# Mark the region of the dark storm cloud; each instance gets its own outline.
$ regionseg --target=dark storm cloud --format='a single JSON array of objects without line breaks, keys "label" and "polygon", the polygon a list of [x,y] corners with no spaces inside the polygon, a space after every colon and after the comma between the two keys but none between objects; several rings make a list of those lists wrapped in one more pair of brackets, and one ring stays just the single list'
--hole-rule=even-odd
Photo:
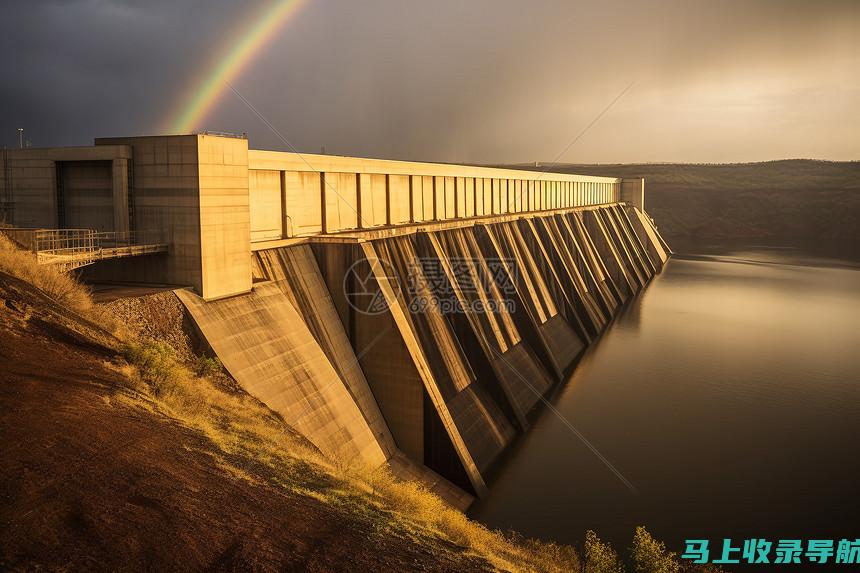
[{"label": "dark storm cloud", "polygon": [[217,29],[234,14],[225,7],[210,6],[207,2],[188,3],[180,7],[171,2],[129,2],[83,0],[67,2],[15,2],[5,6],[0,47],[6,56],[0,81],[0,143],[11,143],[10,131],[23,126],[29,138],[39,145],[90,143],[93,136],[152,132],[153,124],[165,113],[165,103],[206,52],[205,40],[216,37]]},{"label": "dark storm cloud", "polygon": [[[790,156],[857,158],[860,123],[860,2],[729,1],[591,2],[434,2],[309,0],[235,82],[235,86],[301,150],[347,154],[452,161],[497,161],[550,160],[631,81],[634,86],[561,161],[695,160],[749,160]],[[240,29],[265,3],[82,0],[75,2],[5,2],[0,47],[5,55],[0,82],[0,144],[15,145],[15,128],[22,126],[35,145],[88,144],[95,135],[154,133]],[[205,128],[248,133],[256,147],[284,147],[233,94],[227,93],[205,120]]]}]

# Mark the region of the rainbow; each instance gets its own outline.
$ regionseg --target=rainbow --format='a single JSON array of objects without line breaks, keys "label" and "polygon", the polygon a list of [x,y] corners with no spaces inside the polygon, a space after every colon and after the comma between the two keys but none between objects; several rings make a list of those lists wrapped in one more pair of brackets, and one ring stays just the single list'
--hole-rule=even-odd
[{"label": "rainbow", "polygon": [[274,0],[238,37],[237,41],[214,61],[209,72],[199,84],[194,85],[188,96],[183,101],[182,107],[168,120],[168,133],[188,133],[199,127],[201,121],[219,100],[224,92],[230,88],[231,84],[275,34],[280,27],[298,10],[304,0]]}]

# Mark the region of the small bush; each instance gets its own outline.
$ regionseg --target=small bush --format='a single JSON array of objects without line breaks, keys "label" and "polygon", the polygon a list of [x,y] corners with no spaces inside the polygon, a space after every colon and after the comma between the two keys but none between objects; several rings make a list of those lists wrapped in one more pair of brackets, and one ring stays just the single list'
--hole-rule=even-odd
[{"label": "small bush", "polygon": [[131,344],[126,347],[125,354],[130,363],[138,367],[142,377],[152,388],[156,395],[161,395],[170,388],[176,386],[185,381],[187,372],[177,362],[173,349],[164,343],[153,342],[141,344]]},{"label": "small bush", "polygon": [[667,551],[664,543],[656,540],[648,533],[644,527],[638,526],[635,531],[631,553],[636,573],[679,573],[680,567],[675,554]]},{"label": "small bush", "polygon": [[222,366],[220,361],[217,357],[201,356],[196,359],[195,366],[195,370],[198,376],[203,377],[208,377],[216,375],[222,371]]},{"label": "small bush", "polygon": [[617,553],[613,550],[611,546],[603,542],[593,530],[586,531],[585,548],[585,562],[584,573],[624,573],[624,568],[618,557]]},{"label": "small bush", "polygon": [[192,418],[197,418],[204,414],[208,408],[207,394],[190,371],[179,363],[172,348],[163,343],[152,342],[140,344],[134,343],[127,346],[124,353],[127,360],[137,368],[140,377],[149,387],[155,397],[159,399],[176,412]]}]

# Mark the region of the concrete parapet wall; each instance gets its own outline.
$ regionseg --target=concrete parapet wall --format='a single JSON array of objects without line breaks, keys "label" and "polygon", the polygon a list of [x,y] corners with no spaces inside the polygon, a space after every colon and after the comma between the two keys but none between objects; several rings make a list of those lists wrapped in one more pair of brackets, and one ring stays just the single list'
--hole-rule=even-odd
[{"label": "concrete parapet wall", "polygon": [[[281,207],[283,224],[280,230],[281,238],[315,235],[421,222],[450,220],[510,213],[523,213],[581,206],[613,203],[619,200],[622,184],[621,179],[470,166],[370,159],[254,150],[250,150],[248,163],[255,197],[267,205]],[[251,234],[254,240],[267,241],[279,233],[271,227],[278,217],[264,211],[252,209]]]},{"label": "concrete parapet wall", "polygon": [[621,180],[620,189],[619,201],[624,202],[634,207],[639,210],[644,212],[645,208],[645,192],[644,188],[645,184],[644,178],[625,178]]}]

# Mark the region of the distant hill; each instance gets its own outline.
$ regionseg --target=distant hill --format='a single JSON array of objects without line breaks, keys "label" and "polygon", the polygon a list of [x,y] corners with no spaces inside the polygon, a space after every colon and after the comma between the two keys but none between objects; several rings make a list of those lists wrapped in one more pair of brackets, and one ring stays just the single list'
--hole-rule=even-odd
[{"label": "distant hill", "polygon": [[[744,239],[789,244],[811,240],[860,241],[860,162],[838,162],[798,159],[736,164],[557,164],[547,170],[555,172],[628,177],[644,177],[646,181],[646,209],[655,220],[667,240],[700,242]],[[520,164],[512,167],[542,171],[549,165]]]}]

